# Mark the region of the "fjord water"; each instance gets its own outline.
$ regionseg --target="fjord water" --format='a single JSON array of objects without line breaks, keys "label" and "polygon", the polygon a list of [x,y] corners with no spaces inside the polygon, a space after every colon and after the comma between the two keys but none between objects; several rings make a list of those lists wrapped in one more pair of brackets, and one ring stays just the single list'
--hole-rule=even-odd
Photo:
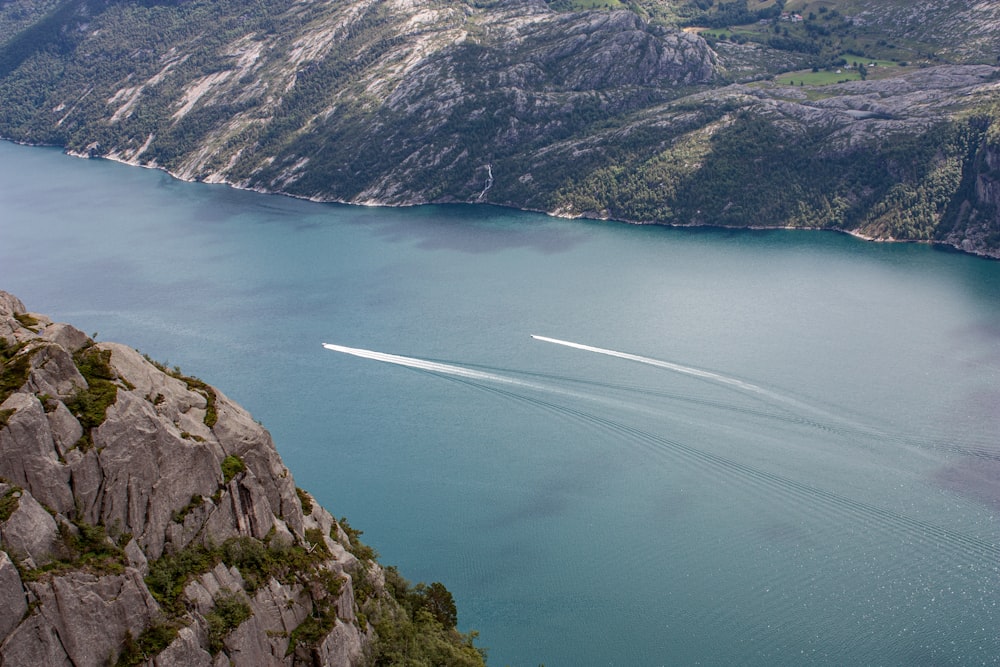
[{"label": "fjord water", "polygon": [[0,144],[0,287],[20,296],[31,309],[131,346],[218,386],[268,426],[297,483],[366,533],[364,538],[411,580],[442,581],[456,595],[462,629],[477,628],[493,665],[830,664],[991,664],[1000,659],[1000,443],[1000,264],[920,245],[870,244],[837,234],[673,229],[554,219],[487,207],[361,208],[319,204],[173,180],[162,173],[64,156],[57,151]]}]

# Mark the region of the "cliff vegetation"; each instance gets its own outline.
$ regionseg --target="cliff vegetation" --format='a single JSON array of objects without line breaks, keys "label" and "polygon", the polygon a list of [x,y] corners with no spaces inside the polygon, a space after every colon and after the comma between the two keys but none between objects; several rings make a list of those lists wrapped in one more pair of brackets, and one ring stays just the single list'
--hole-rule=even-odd
[{"label": "cliff vegetation", "polygon": [[14,296],[0,291],[0,601],[0,664],[9,667],[36,665],[188,667],[292,665],[484,665],[486,652],[474,645],[475,634],[457,631],[457,608],[449,591],[441,583],[411,585],[393,568],[384,568],[345,519],[337,520],[306,491],[296,487],[266,431],[220,391],[199,380],[163,366],[118,343],[97,343],[73,327],[30,313]]}]

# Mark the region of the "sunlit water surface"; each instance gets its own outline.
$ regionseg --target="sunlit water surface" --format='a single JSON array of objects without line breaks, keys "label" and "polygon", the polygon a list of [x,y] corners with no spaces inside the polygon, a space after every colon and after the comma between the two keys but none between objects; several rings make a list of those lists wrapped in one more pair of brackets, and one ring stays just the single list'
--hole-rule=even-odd
[{"label": "sunlit water surface", "polygon": [[461,629],[477,628],[493,665],[870,664],[991,664],[1000,660],[1000,521],[1000,264],[920,245],[872,244],[830,233],[698,231],[562,220],[486,207],[360,208],[319,204],[173,180],[162,173],[64,156],[57,151],[0,144],[0,287],[16,294],[33,310],[133,347],[217,385],[267,425],[296,480],[338,516],[347,515],[383,557],[414,581],[443,581],[457,598]]}]

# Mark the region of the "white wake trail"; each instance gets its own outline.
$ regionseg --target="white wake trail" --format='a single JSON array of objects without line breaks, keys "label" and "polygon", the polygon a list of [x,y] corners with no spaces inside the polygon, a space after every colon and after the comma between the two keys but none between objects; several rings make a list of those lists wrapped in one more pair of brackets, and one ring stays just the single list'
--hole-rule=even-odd
[{"label": "white wake trail", "polygon": [[765,389],[740,380],[700,369],[685,366],[657,359],[629,353],[591,346],[573,342],[537,335],[530,335],[533,339],[582,350],[629,360],[723,383],[735,386],[747,390],[762,393],[768,393]]},{"label": "white wake trail", "polygon": [[512,378],[507,376],[467,368],[460,366],[381,352],[327,343],[323,343],[323,348],[361,358],[383,362],[431,372],[473,380],[498,383],[525,389],[612,405],[624,405],[619,402],[603,397],[578,392],[555,386]]},{"label": "white wake trail", "polygon": [[501,376],[443,363],[427,361],[416,358],[333,344],[324,343],[323,347],[330,350],[347,354],[354,356],[413,368],[471,379],[518,384],[524,384],[522,382]]},{"label": "white wake trail", "polygon": [[816,409],[789,397],[783,396],[756,385],[734,378],[701,369],[686,366],[666,361],[634,354],[603,348],[537,335],[531,335],[532,339],[581,350],[628,360],[708,380],[760,395],[801,408]]},{"label": "white wake trail", "polygon": [[548,392],[569,393],[550,386],[524,381],[501,375],[471,369],[459,366],[399,355],[327,343],[323,343],[323,347],[329,350],[343,353],[357,357],[403,366],[426,371],[475,380],[499,383],[530,389]]}]

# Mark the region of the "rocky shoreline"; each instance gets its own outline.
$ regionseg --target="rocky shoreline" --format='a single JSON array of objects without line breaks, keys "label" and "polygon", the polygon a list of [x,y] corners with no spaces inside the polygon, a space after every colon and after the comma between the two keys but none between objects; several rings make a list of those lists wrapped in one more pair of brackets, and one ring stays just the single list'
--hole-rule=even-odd
[{"label": "rocky shoreline", "polygon": [[[194,178],[186,178],[158,165],[143,164],[137,160],[130,160],[117,156],[95,155],[69,150],[63,150],[67,155],[85,159],[106,159],[129,166],[159,170],[182,182],[193,183],[201,182],[224,185],[236,189],[264,194],[289,197],[317,203],[327,203],[357,206],[401,208],[428,205],[448,205],[452,204],[497,206],[530,213],[539,213],[553,217],[571,220],[576,219],[594,220],[633,225],[653,225],[679,228],[826,231],[842,233],[870,242],[920,243],[940,246],[966,254],[988,259],[1000,259],[1000,248],[994,248],[984,244],[977,245],[966,239],[933,240],[929,241],[878,237],[864,234],[856,230],[818,227],[800,227],[784,225],[764,225],[736,226],[701,223],[676,223],[657,221],[644,221],[604,217],[593,213],[573,214],[555,210],[544,210],[490,202],[466,201],[428,201],[416,199],[406,203],[372,200],[363,202],[319,197],[306,197],[279,190],[269,190],[258,187],[249,187],[228,181],[223,177],[210,181]],[[16,142],[22,145],[41,145]]]}]

